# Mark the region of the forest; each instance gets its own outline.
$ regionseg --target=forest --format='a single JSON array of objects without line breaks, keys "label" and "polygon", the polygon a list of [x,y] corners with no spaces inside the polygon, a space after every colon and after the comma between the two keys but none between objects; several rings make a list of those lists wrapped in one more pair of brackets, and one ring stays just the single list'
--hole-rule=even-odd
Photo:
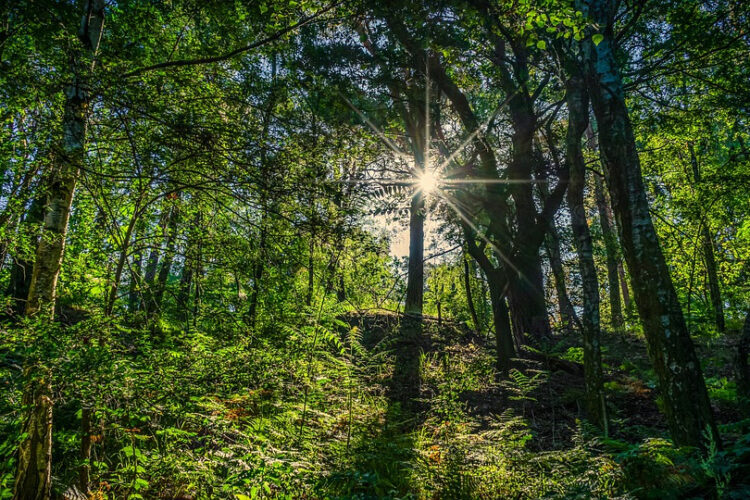
[{"label": "forest", "polygon": [[734,0],[1,0],[0,13],[0,500],[211,499],[750,499],[750,2]]}]

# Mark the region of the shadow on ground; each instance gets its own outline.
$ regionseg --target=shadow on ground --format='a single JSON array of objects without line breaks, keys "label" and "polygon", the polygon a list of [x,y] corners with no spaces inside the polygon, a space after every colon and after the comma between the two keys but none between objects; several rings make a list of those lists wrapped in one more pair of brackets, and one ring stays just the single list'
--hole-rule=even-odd
[{"label": "shadow on ground", "polygon": [[370,352],[388,352],[390,371],[381,382],[387,402],[383,411],[373,416],[365,426],[365,432],[356,432],[348,452],[347,467],[328,475],[321,484],[323,491],[336,491],[340,498],[412,498],[411,492],[416,489],[412,483],[412,470],[419,457],[415,451],[414,432],[421,424],[423,404],[420,400],[421,377],[420,372],[420,359],[424,351],[423,322],[419,318],[381,316],[379,328],[375,328],[370,324],[364,324],[361,317],[357,326],[367,333],[362,342]]}]

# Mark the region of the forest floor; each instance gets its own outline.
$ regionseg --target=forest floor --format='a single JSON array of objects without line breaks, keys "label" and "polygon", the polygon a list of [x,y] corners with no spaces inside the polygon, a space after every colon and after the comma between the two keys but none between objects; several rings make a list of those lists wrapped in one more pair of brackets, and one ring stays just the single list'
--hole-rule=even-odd
[{"label": "forest floor", "polygon": [[[508,378],[498,380],[494,366],[494,343],[463,325],[425,317],[420,325],[384,310],[345,314],[327,322],[278,331],[277,340],[266,331],[262,342],[251,337],[178,331],[151,332],[152,342],[132,340],[148,337],[121,330],[103,347],[91,346],[88,320],[72,326],[70,334],[82,360],[65,359],[73,368],[88,367],[78,382],[83,387],[100,387],[101,393],[86,396],[96,401],[92,479],[96,498],[238,498],[446,498],[749,498],[750,458],[749,420],[742,420],[731,379],[732,345],[706,340],[698,342],[710,395],[724,440],[725,450],[710,449],[708,456],[673,447],[668,438],[643,340],[637,333],[604,334],[603,347],[609,425],[606,433],[582,419],[583,379],[580,343],[574,334],[556,334],[555,343],[515,361]],[[76,388],[60,387],[55,410],[55,488],[61,492],[73,483],[80,425],[80,399]],[[17,375],[0,374],[12,383]]]}]

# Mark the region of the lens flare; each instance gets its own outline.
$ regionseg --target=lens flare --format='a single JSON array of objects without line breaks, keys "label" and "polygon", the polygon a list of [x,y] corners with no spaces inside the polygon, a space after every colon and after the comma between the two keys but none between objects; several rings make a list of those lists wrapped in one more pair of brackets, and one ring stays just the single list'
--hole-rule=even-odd
[{"label": "lens flare", "polygon": [[438,178],[434,172],[427,170],[421,174],[418,179],[418,184],[419,188],[423,193],[428,194],[433,191],[437,189],[439,182]]}]

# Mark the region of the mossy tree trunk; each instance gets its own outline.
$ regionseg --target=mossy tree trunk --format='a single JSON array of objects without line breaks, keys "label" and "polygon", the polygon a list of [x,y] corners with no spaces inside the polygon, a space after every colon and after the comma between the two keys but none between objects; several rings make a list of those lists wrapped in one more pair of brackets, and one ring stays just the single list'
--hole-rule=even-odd
[{"label": "mossy tree trunk", "polygon": [[567,196],[575,247],[578,255],[579,269],[582,278],[583,298],[582,330],[583,338],[584,369],[586,393],[586,408],[589,418],[601,428],[606,429],[606,406],[604,402],[602,365],[600,339],[599,285],[593,255],[593,244],[587,220],[584,202],[585,172],[585,163],[583,155],[581,141],[588,124],[588,114],[589,102],[583,79],[579,74],[569,78],[566,84],[566,97],[568,109],[568,126],[566,140],[566,157],[570,170],[570,175]]},{"label": "mossy tree trunk", "polygon": [[593,107],[599,127],[599,141],[606,169],[607,181],[625,259],[631,274],[634,297],[644,329],[650,357],[655,371],[668,425],[675,444],[704,447],[707,443],[704,437],[707,430],[710,439],[720,442],[701,369],[651,218],[633,132],[624,98],[623,82],[616,63],[613,26],[616,9],[615,0],[589,0],[581,3],[583,10],[599,25],[603,38],[597,46],[590,38],[584,42],[586,77]]}]

